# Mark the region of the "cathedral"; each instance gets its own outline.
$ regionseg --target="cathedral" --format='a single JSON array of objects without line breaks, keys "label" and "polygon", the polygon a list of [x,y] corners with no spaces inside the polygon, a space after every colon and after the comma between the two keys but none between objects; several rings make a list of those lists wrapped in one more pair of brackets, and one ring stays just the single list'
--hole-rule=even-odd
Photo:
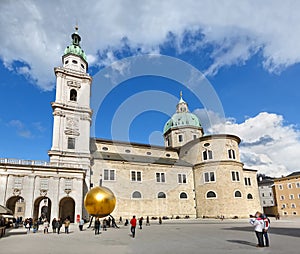
[{"label": "cathedral", "polygon": [[56,79],[56,98],[52,103],[53,115],[53,129],[52,146],[49,152],[49,162],[0,158],[0,203],[13,211],[15,217],[33,218],[45,217],[49,219],[70,217],[72,222],[81,217],[89,217],[83,205],[84,196],[92,187],[100,184],[112,190],[118,200],[112,216],[128,218],[134,214],[140,216],[178,218],[215,218],[221,216],[228,218],[244,218],[261,209],[256,176],[257,170],[246,169],[240,159],[239,149],[240,137],[226,134],[205,135],[198,117],[189,111],[188,104],[183,98],[181,94],[177,105],[174,105],[174,115],[162,126],[165,146],[155,146],[146,144],[132,143],[90,137],[90,131],[92,116],[90,105],[92,78],[88,73],[88,64],[86,55],[80,45],[81,38],[77,28],[72,35],[72,42],[66,48],[62,57],[62,66],[54,68]]}]

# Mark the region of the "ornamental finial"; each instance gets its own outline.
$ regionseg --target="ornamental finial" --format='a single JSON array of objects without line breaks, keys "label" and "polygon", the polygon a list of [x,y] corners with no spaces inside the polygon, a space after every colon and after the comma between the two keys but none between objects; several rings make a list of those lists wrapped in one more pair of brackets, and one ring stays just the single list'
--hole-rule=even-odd
[{"label": "ornamental finial", "polygon": [[183,94],[181,90],[180,92],[180,97],[181,99]]}]

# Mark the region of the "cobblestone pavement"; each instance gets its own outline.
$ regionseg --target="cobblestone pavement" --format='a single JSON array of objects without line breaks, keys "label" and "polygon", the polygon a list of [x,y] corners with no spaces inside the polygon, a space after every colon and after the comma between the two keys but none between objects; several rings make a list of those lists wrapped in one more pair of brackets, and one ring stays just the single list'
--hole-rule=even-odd
[{"label": "cobblestone pavement", "polygon": [[46,254],[61,253],[65,254],[72,253],[80,253],[84,254],[93,253],[106,253],[110,254],[121,253],[133,253],[140,254],[157,253],[161,254],[168,253],[209,253],[213,254],[218,253],[236,253],[240,254],[255,253],[284,253],[295,254],[300,252],[300,246],[299,242],[300,236],[300,218],[294,219],[271,220],[271,228],[269,234],[271,247],[267,248],[257,248],[255,235],[253,229],[247,220],[211,220],[207,219],[203,220],[173,220],[163,221],[163,225],[159,225],[157,221],[153,221],[150,226],[143,226],[142,230],[136,229],[136,238],[130,238],[130,227],[121,225],[119,229],[110,228],[104,232],[102,230],[100,235],[95,235],[93,229],[87,229],[87,224],[84,225],[84,231],[79,231],[77,224],[71,224],[70,230],[70,234],[66,234],[62,233],[58,235],[53,233],[43,234],[41,228],[38,233],[32,233],[26,234],[26,230],[22,228],[9,230],[4,237],[0,239],[0,254],[26,253],[30,254],[41,253]]}]

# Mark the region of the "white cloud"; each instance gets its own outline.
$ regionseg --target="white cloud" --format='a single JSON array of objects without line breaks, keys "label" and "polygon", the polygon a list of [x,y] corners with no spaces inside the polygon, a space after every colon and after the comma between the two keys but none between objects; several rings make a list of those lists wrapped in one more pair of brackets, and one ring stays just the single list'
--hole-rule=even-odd
[{"label": "white cloud", "polygon": [[[211,53],[212,63],[204,72],[211,75],[215,74],[223,66],[229,66],[233,64],[242,64],[259,50],[263,58],[262,66],[272,72],[279,72],[288,66],[300,61],[299,31],[300,27],[300,1],[283,1],[279,0],[255,1],[251,0],[245,1],[226,0],[222,1],[207,0],[197,1],[193,0],[181,1],[132,1],[128,0],[102,1],[91,0],[87,3],[83,1],[27,1],[1,1],[0,6],[1,13],[0,20],[1,25],[0,56],[5,65],[12,70],[14,61],[20,61],[29,66],[28,72],[23,73],[32,81],[37,83],[44,90],[52,89],[54,85],[53,67],[60,64],[60,58],[64,49],[70,42],[70,34],[74,25],[78,21],[80,33],[83,39],[82,44],[83,49],[87,52],[90,65],[100,63],[99,53],[110,48],[117,49],[125,45],[122,41],[126,37],[126,42],[134,54],[149,52],[159,52],[159,46],[165,42],[169,33],[176,35],[175,43],[179,52],[186,50],[197,50],[206,45],[214,45]],[[197,36],[189,41],[182,40],[188,30],[193,35],[201,30],[202,36],[200,40]]]},{"label": "white cloud", "polygon": [[300,132],[294,125],[285,124],[283,116],[271,113],[263,112],[254,117],[246,119],[243,123],[236,123],[231,119],[228,121],[220,120],[219,123],[212,125],[208,131],[210,133],[224,133],[233,134],[239,136],[242,140],[240,145],[241,157],[242,162],[244,162],[246,167],[258,169],[260,173],[262,173],[273,176],[281,176],[299,170],[300,144]]},{"label": "white cloud", "polygon": [[7,124],[10,126],[14,127],[18,129],[23,129],[24,128],[24,124],[19,120],[12,120]]},{"label": "white cloud", "polygon": [[44,132],[47,128],[44,127],[41,122],[36,122],[32,123],[33,127],[40,132]]},{"label": "white cloud", "polygon": [[32,138],[32,134],[30,130],[28,130],[22,121],[18,120],[12,120],[10,121],[9,121],[7,125],[10,127],[12,127],[16,129],[16,133],[20,136],[24,138]]}]

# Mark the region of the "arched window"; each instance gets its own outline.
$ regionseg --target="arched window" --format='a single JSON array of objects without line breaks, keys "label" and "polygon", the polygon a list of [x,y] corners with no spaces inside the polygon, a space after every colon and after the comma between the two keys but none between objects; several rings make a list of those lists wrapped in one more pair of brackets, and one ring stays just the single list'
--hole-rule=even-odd
[{"label": "arched window", "polygon": [[247,199],[253,199],[252,193],[251,195],[250,192],[247,196]]},{"label": "arched window", "polygon": [[206,195],[206,198],[216,198],[216,193],[213,191],[208,191]]},{"label": "arched window", "polygon": [[159,192],[157,196],[159,198],[166,198],[166,194],[163,192]]},{"label": "arched window", "polygon": [[213,154],[211,150],[206,150],[204,151],[203,152],[203,160],[206,160],[213,159]]},{"label": "arched window", "polygon": [[77,101],[77,91],[75,89],[71,89],[70,92],[70,100],[73,101]]},{"label": "arched window", "polygon": [[141,194],[139,191],[135,191],[134,193],[133,191],[132,198],[139,199],[143,196]]},{"label": "arched window", "polygon": [[243,196],[242,195],[240,191],[235,191],[235,192],[234,196],[239,198]]},{"label": "arched window", "polygon": [[229,159],[235,159],[235,151],[233,149],[229,149],[231,150],[228,150],[228,155]]},{"label": "arched window", "polygon": [[180,195],[180,199],[187,199],[187,194],[185,192],[181,192]]}]

